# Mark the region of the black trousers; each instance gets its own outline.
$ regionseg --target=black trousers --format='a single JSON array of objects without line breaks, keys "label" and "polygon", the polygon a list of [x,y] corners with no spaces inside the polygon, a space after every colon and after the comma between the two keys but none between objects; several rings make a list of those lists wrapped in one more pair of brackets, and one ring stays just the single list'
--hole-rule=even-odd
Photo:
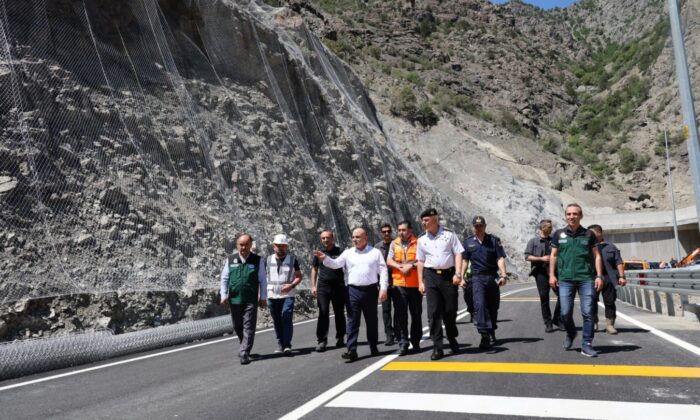
[{"label": "black trousers", "polygon": [[393,287],[391,285],[387,291],[388,297],[386,301],[382,302],[382,312],[385,336],[388,341],[391,338],[395,338],[397,335],[395,327],[393,324],[392,309],[392,298],[393,294],[392,291]]},{"label": "black trousers", "polygon": [[[409,342],[413,344],[414,347],[418,347],[422,337],[422,296],[417,288],[413,287],[403,287],[399,286],[392,288],[392,294],[394,298],[394,325],[397,333],[397,337],[400,346],[407,347]],[[409,312],[411,317],[410,332],[409,338],[408,318]]]},{"label": "black trousers", "polygon": [[356,351],[360,324],[362,314],[364,316],[367,332],[367,339],[370,347],[376,347],[378,339],[378,328],[377,305],[379,291],[376,285],[366,286],[354,286],[350,285],[348,288],[348,334],[347,347],[348,351]]},{"label": "black trousers", "polygon": [[347,295],[346,286],[341,278],[341,281],[329,282],[323,281],[319,281],[317,285],[317,290],[318,318],[316,332],[318,342],[327,342],[329,327],[330,309],[332,304],[333,311],[335,315],[335,322],[336,340],[343,339],[346,333],[346,320],[345,313],[346,293]]},{"label": "black trousers", "polygon": [[423,273],[424,282],[427,300],[428,315],[430,334],[431,338],[435,345],[442,345],[443,336],[442,325],[444,323],[446,336],[450,339],[457,337],[458,333],[456,322],[458,299],[458,286],[453,285],[452,280],[454,273],[454,269],[450,270],[443,270],[441,275],[433,271],[426,268]]},{"label": "black trousers", "polygon": [[596,297],[594,303],[592,313],[593,311],[594,322],[598,322],[598,302],[601,295],[603,296],[603,300],[605,308],[605,319],[615,320],[616,316],[616,307],[615,303],[617,296],[616,289],[616,285],[609,282],[605,282],[603,289],[599,292],[596,293]]},{"label": "black trousers", "polygon": [[[543,272],[541,273],[535,273],[535,278],[540,300],[542,317],[545,324],[552,322],[558,324],[561,320],[560,304],[558,290],[551,289],[549,282],[549,275]],[[553,318],[550,308],[550,290],[552,290],[557,297],[557,301],[556,303]]]}]

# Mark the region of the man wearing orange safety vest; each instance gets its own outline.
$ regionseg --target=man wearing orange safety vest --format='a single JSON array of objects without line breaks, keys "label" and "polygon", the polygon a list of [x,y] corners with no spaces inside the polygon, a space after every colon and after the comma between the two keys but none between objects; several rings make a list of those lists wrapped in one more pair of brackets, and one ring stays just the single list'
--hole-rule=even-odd
[{"label": "man wearing orange safety vest", "polygon": [[410,221],[405,220],[396,225],[399,235],[392,242],[387,255],[387,266],[391,269],[393,282],[392,297],[395,305],[394,324],[399,344],[399,355],[404,356],[408,354],[409,342],[408,315],[410,311],[411,317],[410,340],[413,350],[416,354],[420,349],[420,343],[422,335],[422,295],[419,290],[418,274],[416,267],[417,238],[413,234]]}]

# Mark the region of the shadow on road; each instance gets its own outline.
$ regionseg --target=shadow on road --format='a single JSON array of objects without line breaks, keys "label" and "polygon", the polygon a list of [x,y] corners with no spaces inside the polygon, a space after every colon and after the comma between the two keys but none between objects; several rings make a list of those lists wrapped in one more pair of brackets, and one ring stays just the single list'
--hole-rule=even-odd
[{"label": "shadow on road", "polygon": [[599,354],[603,354],[623,352],[628,352],[635,351],[641,349],[641,347],[636,345],[622,345],[616,346],[612,345],[600,346],[594,346],[595,350],[597,350]]}]

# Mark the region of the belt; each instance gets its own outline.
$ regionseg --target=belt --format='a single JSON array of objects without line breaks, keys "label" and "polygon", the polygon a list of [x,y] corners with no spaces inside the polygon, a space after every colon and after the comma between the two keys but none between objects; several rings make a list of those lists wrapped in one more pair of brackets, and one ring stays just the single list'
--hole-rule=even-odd
[{"label": "belt", "polygon": [[378,283],[373,283],[375,284],[365,285],[354,285],[350,284],[349,287],[351,287],[362,290],[367,290],[374,289],[376,290],[378,286]]},{"label": "belt", "polygon": [[453,275],[455,272],[455,267],[453,267],[442,269],[437,269],[430,267],[424,267],[425,269],[435,273],[436,274],[443,276],[449,275]]}]

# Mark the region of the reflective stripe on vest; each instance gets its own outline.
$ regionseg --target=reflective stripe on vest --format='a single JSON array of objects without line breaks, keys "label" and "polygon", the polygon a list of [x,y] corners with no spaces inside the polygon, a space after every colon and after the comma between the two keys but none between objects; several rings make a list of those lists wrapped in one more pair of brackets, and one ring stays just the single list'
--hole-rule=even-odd
[{"label": "reflective stripe on vest", "polygon": [[281,287],[285,284],[292,283],[294,274],[294,265],[295,259],[293,255],[287,254],[282,262],[279,266],[279,272],[278,269],[278,261],[275,255],[270,255],[267,260],[266,268],[267,272],[267,282],[268,298],[273,298],[273,299],[290,297],[295,295],[295,289],[291,289],[289,292],[285,293],[280,292]]},{"label": "reflective stripe on vest", "polygon": [[[416,263],[417,242],[417,238],[412,236],[408,245],[405,250],[400,237],[397,237],[392,243],[394,253],[393,260],[399,264],[408,263]],[[417,269],[414,267],[406,276],[399,269],[392,269],[392,276],[393,286],[408,287],[418,288],[418,276]]]}]

